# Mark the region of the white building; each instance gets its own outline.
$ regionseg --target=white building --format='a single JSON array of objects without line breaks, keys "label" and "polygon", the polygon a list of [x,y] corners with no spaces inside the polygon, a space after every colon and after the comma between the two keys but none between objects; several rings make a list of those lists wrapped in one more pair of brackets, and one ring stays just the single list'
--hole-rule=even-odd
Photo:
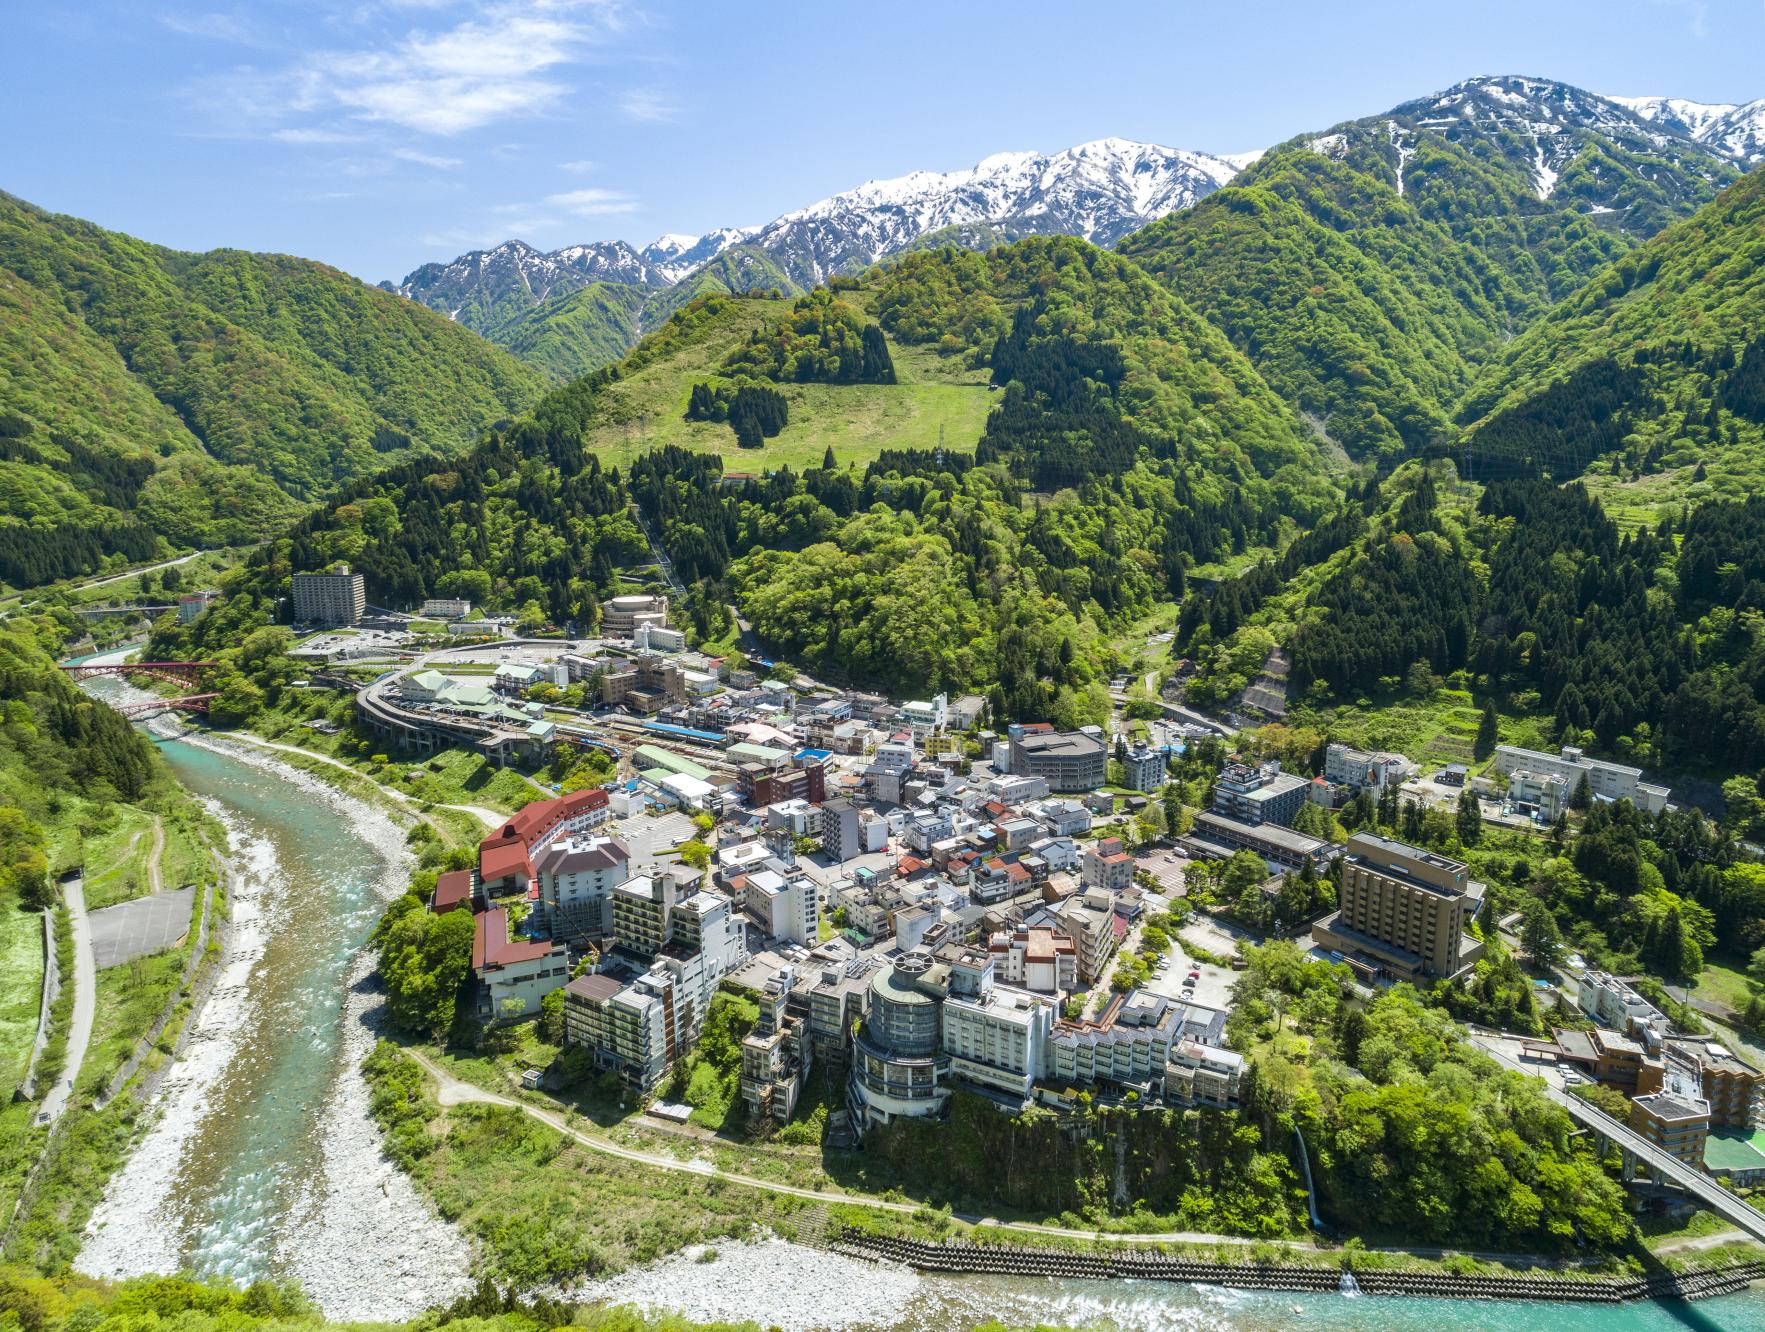
[{"label": "white building", "polygon": [[813,880],[802,874],[783,875],[771,870],[760,870],[747,875],[746,906],[768,937],[787,940],[807,946],[817,942],[819,925],[819,889]]},{"label": "white building", "polygon": [[1080,801],[1062,798],[1041,800],[1029,806],[1025,812],[1042,823],[1050,835],[1060,837],[1074,837],[1089,830],[1093,822],[1093,815]]},{"label": "white building", "polygon": [[422,603],[421,612],[422,617],[449,620],[464,619],[470,615],[472,607],[470,601],[461,598],[428,598]]},{"label": "white building", "polygon": [[1165,782],[1166,770],[1166,757],[1163,751],[1140,742],[1127,749],[1122,760],[1125,785],[1131,789],[1143,792],[1152,792],[1161,790]]},{"label": "white building", "polygon": [[1400,785],[1415,773],[1416,765],[1402,755],[1380,751],[1364,751],[1339,743],[1332,743],[1327,746],[1324,776],[1330,783],[1358,790],[1367,789],[1376,793],[1388,785]]},{"label": "white building", "polygon": [[1032,1086],[1044,1073],[1047,1045],[1055,1014],[1052,1001],[1023,991],[993,985],[989,961],[986,978],[976,995],[952,993],[942,1002],[942,1049],[948,1059],[950,1076],[1025,1102],[1030,1099]]},{"label": "white building", "polygon": [[660,652],[682,652],[687,644],[684,632],[647,620],[636,624],[631,636],[634,648],[639,651]]},{"label": "white building", "polygon": [[998,981],[1035,993],[1060,996],[1075,990],[1078,981],[1076,945],[1064,932],[1047,927],[1019,927],[1011,932],[999,931],[991,936],[988,946]]},{"label": "white building", "polygon": [[917,700],[904,703],[900,711],[900,721],[912,728],[916,737],[921,738],[942,732],[948,723],[948,702],[946,694],[939,694],[930,700]]},{"label": "white building", "polygon": [[1582,749],[1565,746],[1557,756],[1503,744],[1496,749],[1496,770],[1505,778],[1522,769],[1540,776],[1555,776],[1563,778],[1572,793],[1582,778],[1586,778],[1592,796],[1609,800],[1629,799],[1638,809],[1651,814],[1660,812],[1666,807],[1670,794],[1669,788],[1642,782],[1642,769],[1585,757]]},{"label": "white building", "polygon": [[612,837],[576,835],[554,841],[537,857],[536,866],[541,901],[552,935],[561,938],[580,936],[603,938],[613,933],[610,894],[615,887],[629,878],[630,852],[624,842]]},{"label": "white building", "polygon": [[1509,802],[1516,806],[1536,808],[1538,817],[1552,822],[1568,809],[1573,793],[1573,785],[1565,776],[1554,773],[1540,773],[1524,768],[1517,768],[1509,774],[1506,794]]},{"label": "white building", "polygon": [[477,914],[471,968],[480,985],[478,1013],[483,1020],[500,1021],[538,1013],[543,995],[566,984],[568,977],[568,948],[563,940],[534,941],[510,939],[507,909],[499,907]]}]

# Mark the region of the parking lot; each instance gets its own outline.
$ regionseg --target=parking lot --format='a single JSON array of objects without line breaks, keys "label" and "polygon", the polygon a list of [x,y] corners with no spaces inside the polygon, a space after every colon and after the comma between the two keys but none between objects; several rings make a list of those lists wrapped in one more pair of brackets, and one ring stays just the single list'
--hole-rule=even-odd
[{"label": "parking lot", "polygon": [[[1161,973],[1156,971],[1145,987],[1153,992],[1172,998],[1188,1000],[1205,1006],[1222,1009],[1230,1008],[1231,989],[1236,974],[1229,969],[1195,961],[1182,951],[1180,938],[1170,955],[1167,969]],[[1190,970],[1198,970],[1201,974],[1192,991],[1185,991],[1185,981]]]},{"label": "parking lot", "polygon": [[141,957],[152,955],[176,944],[189,929],[195,889],[187,887],[167,891],[91,912],[88,916],[96,968],[102,970]]}]

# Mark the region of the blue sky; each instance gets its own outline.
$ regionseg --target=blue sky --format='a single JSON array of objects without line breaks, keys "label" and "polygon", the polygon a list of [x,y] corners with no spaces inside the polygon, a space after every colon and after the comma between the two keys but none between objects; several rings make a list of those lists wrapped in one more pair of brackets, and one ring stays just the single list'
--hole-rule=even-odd
[{"label": "blue sky", "polygon": [[0,190],[171,246],[196,249],[224,245],[305,254],[375,281],[515,235],[542,247],[619,236],[640,245],[660,234],[757,223],[870,178],[966,166],[998,150],[1055,149],[1110,135],[1218,152],[1245,150],[1393,105],[1479,73],[1535,74],[1614,94],[1669,94],[1711,102],[1765,97],[1765,0],[1478,0],[1462,5],[1311,0],[1307,3],[981,3],[977,0],[896,3],[622,0],[259,0],[254,4],[10,0],[0,52],[0,98],[7,100]]}]

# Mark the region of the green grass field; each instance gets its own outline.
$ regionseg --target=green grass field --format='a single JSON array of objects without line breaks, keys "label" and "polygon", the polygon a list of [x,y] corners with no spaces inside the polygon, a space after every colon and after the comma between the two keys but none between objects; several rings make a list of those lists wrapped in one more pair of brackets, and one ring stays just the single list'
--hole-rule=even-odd
[{"label": "green grass field", "polygon": [[42,980],[42,914],[19,910],[16,900],[9,897],[0,903],[0,1103],[9,1100],[22,1075],[36,1033]]},{"label": "green grass field", "polygon": [[[1443,688],[1426,700],[1397,691],[1370,690],[1366,696],[1315,708],[1301,705],[1290,710],[1289,723],[1326,728],[1331,736],[1360,747],[1398,752],[1424,764],[1462,762],[1475,767],[1473,747],[1483,701],[1462,690]],[[1499,742],[1548,750],[1547,726],[1550,719],[1545,714],[1516,706],[1511,700],[1498,700]]]},{"label": "green grass field", "polygon": [[[968,371],[930,349],[890,343],[899,383],[891,385],[780,384],[789,404],[789,425],[761,449],[741,450],[727,424],[682,419],[692,386],[715,375],[721,362],[758,324],[781,313],[779,302],[735,301],[686,347],[665,355],[607,387],[600,395],[585,441],[608,462],[623,464],[647,449],[672,444],[722,455],[729,471],[757,471],[820,466],[830,446],[840,462],[863,466],[884,449],[945,447],[967,451],[979,440],[991,402],[984,371]],[[867,304],[868,292],[841,293],[854,304]]]},{"label": "green grass field", "polygon": [[82,1093],[94,1094],[102,1090],[132,1052],[139,1037],[152,1025],[180,983],[189,943],[182,949],[172,949],[97,972],[97,1007],[91,1042],[78,1082]]},{"label": "green grass field", "polygon": [[1755,993],[1743,970],[1706,957],[1704,970],[1700,974],[1693,994],[1696,999],[1720,1005],[1737,1014],[1743,1013]]}]

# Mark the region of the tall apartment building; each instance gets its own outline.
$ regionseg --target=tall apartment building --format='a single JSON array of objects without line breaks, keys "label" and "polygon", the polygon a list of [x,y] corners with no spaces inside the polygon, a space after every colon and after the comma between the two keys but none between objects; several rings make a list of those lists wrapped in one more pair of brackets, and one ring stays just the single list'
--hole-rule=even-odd
[{"label": "tall apartment building", "polygon": [[1054,1017],[1053,1001],[1024,992],[994,985],[994,965],[987,953],[965,949],[950,964],[950,991],[941,1006],[942,1049],[949,1061],[949,1074],[996,1096],[1028,1104],[1034,1084],[1042,1075],[1046,1065],[1046,1048]]},{"label": "tall apartment building", "polygon": [[1215,782],[1213,809],[1218,814],[1253,826],[1268,822],[1289,828],[1308,797],[1308,782],[1300,777],[1282,772],[1278,760],[1269,760],[1259,764],[1229,762],[1221,770]]},{"label": "tall apartment building", "polygon": [[949,967],[924,953],[911,953],[877,972],[869,982],[864,1023],[855,1033],[847,1102],[853,1121],[861,1130],[904,1117],[936,1115],[948,1097],[949,1058],[942,1052],[941,1003],[948,990]]},{"label": "tall apartment building", "polygon": [[746,876],[745,903],[750,913],[757,919],[769,937],[788,940],[805,946],[814,944],[818,938],[820,917],[819,889],[814,880],[801,873],[782,874],[771,870],[760,870]]},{"label": "tall apartment building", "polygon": [[295,573],[292,577],[293,614],[296,622],[329,625],[352,626],[360,623],[366,611],[365,586],[362,575],[350,571],[346,564],[334,571],[319,573]]},{"label": "tall apartment building", "polygon": [[1482,943],[1464,934],[1473,901],[1465,863],[1363,832],[1350,839],[1343,860],[1343,878],[1338,911],[1313,925],[1313,938],[1319,945],[1404,979],[1453,977],[1482,955]]},{"label": "tall apartment building", "polygon": [[553,841],[537,858],[536,867],[541,901],[551,934],[556,938],[605,938],[613,932],[611,891],[629,877],[630,850],[620,839],[602,836],[572,836]]},{"label": "tall apartment building", "polygon": [[823,802],[822,848],[826,855],[837,864],[860,854],[860,822],[858,809],[851,801],[837,798]]},{"label": "tall apartment building", "polygon": [[1496,750],[1496,770],[1506,779],[1522,769],[1532,775],[1535,783],[1545,777],[1560,777],[1572,791],[1585,776],[1592,796],[1611,800],[1628,799],[1639,809],[1648,813],[1659,813],[1666,805],[1670,796],[1669,788],[1641,781],[1642,770],[1634,767],[1588,758],[1579,747],[1564,747],[1555,755],[1501,744]]},{"label": "tall apartment building", "polygon": [[1141,741],[1128,748],[1122,760],[1125,786],[1138,791],[1151,792],[1163,789],[1166,773],[1166,758],[1165,753]]},{"label": "tall apartment building", "polygon": [[1044,778],[1053,792],[1080,792],[1092,790],[1106,782],[1108,750],[1101,737],[1086,731],[1061,733],[1044,724],[1014,724],[1009,731],[1009,751],[1011,770],[1014,775]]},{"label": "tall apartment building", "polygon": [[768,1117],[781,1124],[789,1121],[795,1109],[813,1060],[813,1045],[807,1004],[794,993],[795,971],[787,967],[768,977],[760,998],[758,1019],[741,1046],[740,1092],[752,1123]]},{"label": "tall apartment building", "polygon": [[1664,1063],[1663,1087],[1658,1091],[1635,1097],[1631,1103],[1631,1128],[1656,1146],[1694,1169],[1703,1169],[1705,1150],[1712,1122],[1712,1107],[1701,1091],[1701,1073],[1696,1060],[1676,1051],[1670,1051]]}]

